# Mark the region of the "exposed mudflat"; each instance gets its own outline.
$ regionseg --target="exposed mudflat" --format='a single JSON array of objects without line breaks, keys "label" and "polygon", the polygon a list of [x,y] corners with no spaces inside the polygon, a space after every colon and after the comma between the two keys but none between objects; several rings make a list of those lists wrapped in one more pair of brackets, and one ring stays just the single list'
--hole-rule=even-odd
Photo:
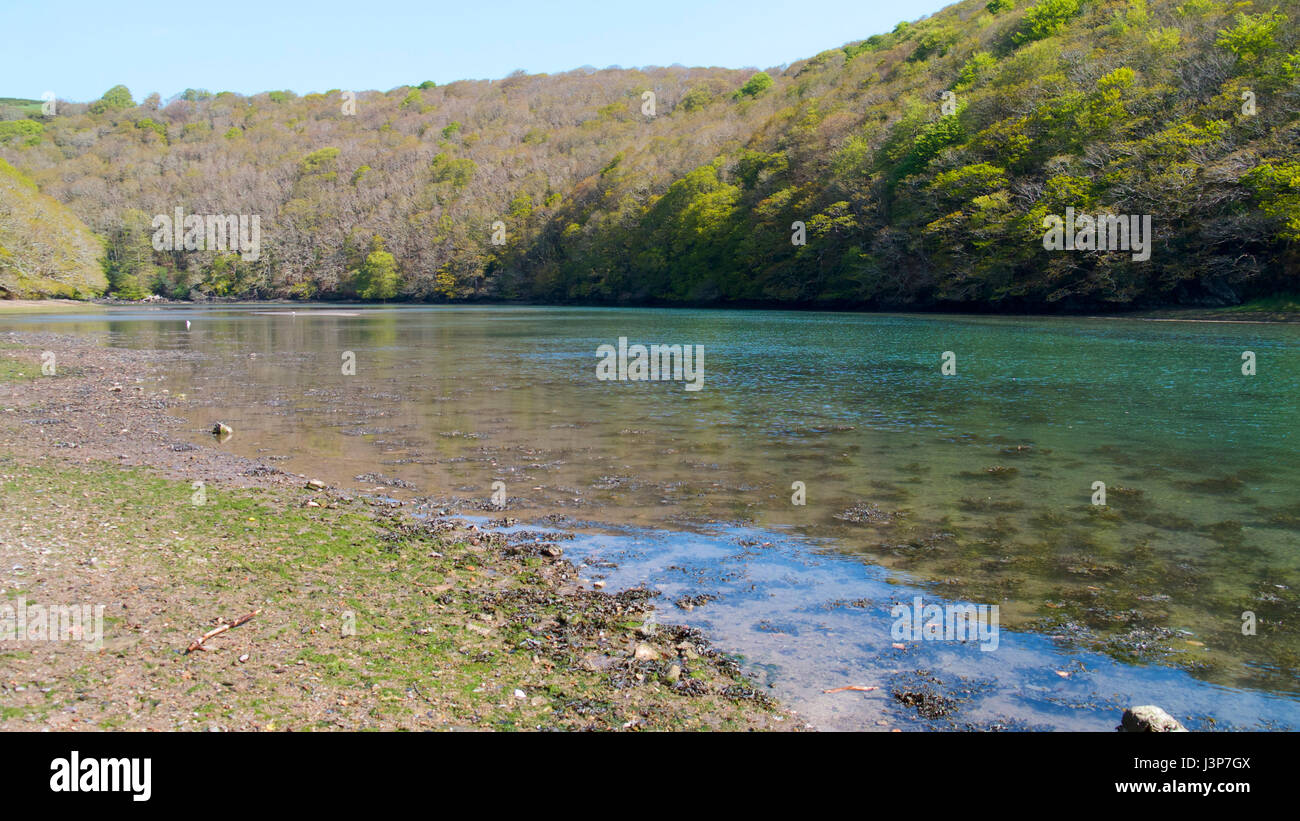
[{"label": "exposed mudflat", "polygon": [[[213,447],[193,444],[173,410],[182,401],[159,387],[159,365],[180,354],[103,348],[84,338],[22,333],[0,341],[0,603],[103,606],[102,646],[94,648],[89,625],[53,640],[0,641],[0,729],[296,730],[317,729],[799,729],[803,723],[749,683],[736,662],[694,629],[655,622],[655,592],[642,589],[602,592],[564,554],[563,545],[532,532],[505,536],[450,517],[410,518],[394,500],[358,496]],[[42,350],[58,349],[60,364],[54,376],[39,376]],[[192,641],[251,612],[257,615],[186,652]]]}]

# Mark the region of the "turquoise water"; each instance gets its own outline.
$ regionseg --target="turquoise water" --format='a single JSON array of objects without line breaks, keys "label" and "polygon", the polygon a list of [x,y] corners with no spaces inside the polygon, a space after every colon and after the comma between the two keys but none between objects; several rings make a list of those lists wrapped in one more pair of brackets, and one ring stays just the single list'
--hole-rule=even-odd
[{"label": "turquoise water", "polygon": [[[439,507],[485,509],[501,481],[509,515],[526,522],[560,514],[570,521],[693,535],[737,527],[779,534],[895,583],[951,600],[998,604],[1003,628],[1057,642],[1115,663],[1177,670],[1228,693],[1254,690],[1290,700],[1300,691],[1300,558],[1299,325],[1082,319],[507,307],[431,308],[243,307],[114,309],[103,315],[0,317],[0,329],[101,333],[107,344],[193,351],[166,378],[199,442],[218,417],[236,429],[226,447],[279,467]],[[682,382],[613,382],[596,379],[597,347],[628,343],[699,345],[704,349],[703,389],[688,392]],[[738,636],[764,619],[759,601],[740,609],[714,604],[716,633]],[[818,675],[815,659],[798,661],[798,676]],[[1245,351],[1255,354],[1256,374],[1241,373]],[[1106,506],[1093,504],[1096,481],[1106,484]],[[944,351],[955,355],[955,375],[942,373]],[[1254,635],[1243,634],[1243,613],[1254,615]],[[806,504],[792,503],[796,482],[803,483]],[[355,355],[355,374],[344,374],[345,352]]]}]

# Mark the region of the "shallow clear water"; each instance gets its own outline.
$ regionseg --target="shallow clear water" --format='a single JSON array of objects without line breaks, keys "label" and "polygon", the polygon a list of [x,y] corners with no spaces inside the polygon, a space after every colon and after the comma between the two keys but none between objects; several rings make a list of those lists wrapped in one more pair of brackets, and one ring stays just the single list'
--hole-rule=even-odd
[{"label": "shallow clear water", "polygon": [[[1080,652],[1111,672],[1103,699],[1127,700],[1132,676],[1155,675],[1170,692],[1189,691],[1189,711],[1231,713],[1240,721],[1266,703],[1274,718],[1295,724],[1300,683],[1300,479],[1298,326],[1120,320],[511,307],[397,308],[241,306],[213,308],[116,309],[97,315],[0,317],[0,328],[106,333],[107,344],[192,350],[203,355],[171,368],[167,387],[182,394],[196,442],[217,418],[236,429],[223,446],[290,471],[463,511],[487,505],[496,481],[504,482],[509,514],[525,522],[560,512],[574,527],[587,523],[635,529],[618,536],[596,527],[583,550],[621,552],[616,582],[658,584],[673,596],[713,592],[727,572],[753,586],[687,613],[668,605],[663,619],[695,620],[768,671],[775,689],[817,713],[821,690],[899,663],[876,652],[889,647],[889,595],[998,604],[1005,641],[997,652],[972,655],[946,644],[918,648],[936,668],[955,674],[969,663],[1014,692],[1037,685],[1010,660],[1019,652],[1057,669]],[[609,382],[596,379],[596,348],[628,341],[704,346],[703,390],[691,393],[682,382]],[[726,568],[740,541],[758,541],[770,573]],[[667,554],[714,569],[677,580],[660,565]],[[799,579],[815,554],[817,584],[784,586],[770,564]],[[816,625],[842,610],[831,633],[850,635],[829,645]],[[817,610],[815,602],[860,599],[875,604]],[[1080,679],[1047,670],[1048,684],[1067,688]],[[956,354],[956,375],[940,373],[944,351]],[[1092,505],[1095,481],[1105,483],[1108,506]],[[1050,710],[1034,719],[1055,727],[1071,723]],[[1242,375],[1244,351],[1255,353],[1257,374]],[[806,505],[792,504],[795,481],[806,487]],[[1256,615],[1256,633],[1242,635],[1245,612]],[[355,353],[355,375],[342,372],[348,351]]]}]

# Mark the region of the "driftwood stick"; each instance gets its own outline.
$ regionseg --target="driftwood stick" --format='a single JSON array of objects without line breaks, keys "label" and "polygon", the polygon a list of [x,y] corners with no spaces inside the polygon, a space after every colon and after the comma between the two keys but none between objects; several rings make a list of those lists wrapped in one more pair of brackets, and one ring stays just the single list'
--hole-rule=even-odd
[{"label": "driftwood stick", "polygon": [[221,625],[209,631],[191,643],[187,648],[185,652],[187,654],[202,648],[205,641],[215,636],[246,623],[261,612],[261,608],[259,608],[229,623]]},{"label": "driftwood stick", "polygon": [[423,693],[416,682],[412,681],[411,685],[414,690],[420,697],[431,705],[436,707],[440,705],[435,701]]},{"label": "driftwood stick", "polygon": [[866,686],[853,685],[823,690],[823,693],[836,693],[849,691],[858,692],[869,692],[878,690],[879,688],[875,686]]}]

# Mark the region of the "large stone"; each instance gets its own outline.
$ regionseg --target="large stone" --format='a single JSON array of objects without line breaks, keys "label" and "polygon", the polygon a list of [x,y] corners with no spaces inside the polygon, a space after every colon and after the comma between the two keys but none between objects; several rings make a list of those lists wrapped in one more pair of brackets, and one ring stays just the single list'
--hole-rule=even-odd
[{"label": "large stone", "polygon": [[643,661],[651,661],[661,659],[661,654],[655,649],[646,643],[641,643],[635,649],[634,657],[638,660]]},{"label": "large stone", "polygon": [[1115,729],[1126,732],[1189,732],[1183,725],[1158,706],[1150,705],[1127,708],[1123,713],[1121,725]]}]

